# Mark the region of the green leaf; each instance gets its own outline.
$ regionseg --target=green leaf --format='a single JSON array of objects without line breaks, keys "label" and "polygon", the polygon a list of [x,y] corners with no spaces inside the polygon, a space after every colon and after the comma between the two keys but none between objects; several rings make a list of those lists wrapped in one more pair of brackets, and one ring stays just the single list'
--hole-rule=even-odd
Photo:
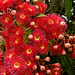
[{"label": "green leaf", "polygon": [[65,7],[66,13],[68,20],[70,19],[71,15],[72,4],[72,0],[65,0]]},{"label": "green leaf", "polygon": [[5,45],[5,41],[2,37],[1,45]]},{"label": "green leaf", "polygon": [[5,41],[2,37],[1,41],[2,39],[1,44],[1,50],[4,51],[5,47]]},{"label": "green leaf", "polygon": [[73,65],[69,56],[60,56],[61,60],[61,64],[64,69],[65,67],[65,69],[68,74],[69,75],[74,75],[74,70]]},{"label": "green leaf", "polygon": [[31,34],[32,30],[30,29],[27,31],[26,32],[27,35]]},{"label": "green leaf", "polygon": [[35,17],[45,17],[47,15],[45,15],[41,13],[40,13]]}]

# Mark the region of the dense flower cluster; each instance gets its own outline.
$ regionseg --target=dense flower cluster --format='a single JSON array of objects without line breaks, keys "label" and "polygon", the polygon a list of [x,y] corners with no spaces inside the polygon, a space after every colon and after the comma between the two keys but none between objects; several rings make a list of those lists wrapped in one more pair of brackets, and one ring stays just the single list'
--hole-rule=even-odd
[{"label": "dense flower cluster", "polygon": [[[74,43],[71,47],[69,43],[65,44],[64,48],[62,45],[62,44],[64,41],[65,40],[63,35],[62,35],[65,30],[66,30],[67,26],[67,25],[64,19],[63,19],[58,15],[54,13],[55,14],[50,14],[39,17],[36,16],[40,13],[45,14],[45,13],[47,6],[43,1],[38,1],[40,2],[35,1],[33,6],[28,1],[26,2],[19,0],[0,0],[0,10],[2,14],[0,17],[1,21],[0,22],[4,28],[3,32],[2,30],[2,35],[5,40],[6,51],[5,52],[1,52],[0,50],[0,75],[48,75],[46,74],[53,75],[61,75],[61,72],[62,70],[60,66],[60,63],[48,64],[41,63],[41,61],[45,61],[48,62],[50,61],[50,57],[47,57],[43,59],[40,58],[42,54],[48,54],[48,52],[51,52],[51,55],[65,55],[66,51],[65,52],[65,48],[70,48],[69,51],[70,51],[73,53],[70,56],[73,58],[75,58],[75,50],[71,50],[73,45],[74,49],[75,49],[75,47]],[[64,40],[59,44],[55,43],[55,45],[54,46],[50,46],[51,42],[49,41],[53,40],[57,41],[59,36],[59,39]],[[29,29],[31,32],[32,33],[28,33]],[[73,39],[69,38],[74,41],[75,44],[75,40]],[[74,37],[75,39],[75,36]]]}]

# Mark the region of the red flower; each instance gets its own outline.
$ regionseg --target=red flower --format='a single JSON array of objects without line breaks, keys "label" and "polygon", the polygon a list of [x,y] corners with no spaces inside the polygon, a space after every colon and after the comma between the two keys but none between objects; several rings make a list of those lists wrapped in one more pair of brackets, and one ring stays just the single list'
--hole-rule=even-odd
[{"label": "red flower", "polygon": [[47,54],[49,49],[48,45],[49,47],[49,43],[46,39],[46,41],[41,41],[37,46],[38,48],[38,52],[41,54],[45,54],[46,53]]},{"label": "red flower", "polygon": [[26,9],[25,9],[28,14],[32,16],[35,16],[38,12],[36,7],[31,5],[29,5],[29,7],[28,5]]},{"label": "red flower", "polygon": [[10,30],[12,34],[13,36],[13,34],[17,36],[22,36],[23,38],[24,32],[23,28],[19,27],[21,26],[15,26],[17,27],[13,28],[13,30]]},{"label": "red flower", "polygon": [[[35,57],[36,53],[35,47],[34,47],[29,44],[28,44],[26,45],[25,46],[25,50],[24,50],[22,55],[24,58],[31,58],[29,59],[34,60],[34,55]],[[25,56],[26,56],[27,57],[25,57]]]},{"label": "red flower", "polygon": [[12,0],[0,0],[0,10],[4,11],[8,10],[6,9],[12,6]]},{"label": "red flower", "polygon": [[[59,32],[60,33],[61,33],[66,30],[67,26],[65,21],[58,15],[54,14],[53,14],[49,16],[49,20],[48,21],[49,25],[47,26],[50,26],[52,28],[56,28]],[[49,28],[49,30],[50,30],[50,29]]]},{"label": "red flower", "polygon": [[7,67],[11,75],[20,75],[24,74],[25,69],[26,71],[25,61],[19,56],[20,57],[17,56],[8,61],[8,63],[5,62],[5,64]]},{"label": "red flower", "polygon": [[28,8],[28,4],[24,2],[20,2],[22,3],[16,4],[16,9],[19,10],[25,10],[26,8],[27,6]]},{"label": "red flower", "polygon": [[47,38],[51,40],[57,38],[60,33],[59,32],[55,27],[54,29],[48,32],[47,33]]},{"label": "red flower", "polygon": [[47,7],[46,3],[45,5],[43,1],[39,1],[38,5],[39,7],[39,12],[41,13],[45,13]]},{"label": "red flower", "polygon": [[39,17],[38,24],[39,28],[40,28],[45,31],[49,30],[48,29],[48,21],[47,17],[41,17],[40,19]]},{"label": "red flower", "polygon": [[23,37],[21,36],[17,36],[13,34],[13,35],[10,36],[9,41],[10,45],[14,47],[21,47],[22,46],[24,42],[23,41]]},{"label": "red flower", "polygon": [[10,14],[6,14],[2,16],[2,23],[4,27],[10,27],[8,26],[12,25],[12,16]]},{"label": "red flower", "polygon": [[11,49],[7,51],[6,52],[4,58],[5,61],[9,61],[10,60],[16,55],[15,49]]},{"label": "red flower", "polygon": [[26,15],[28,14],[24,11],[19,11],[21,12],[17,12],[15,16],[17,21],[22,24],[26,26],[30,21],[30,19],[29,15]]},{"label": "red flower", "polygon": [[39,42],[43,39],[44,41],[45,39],[45,34],[42,30],[38,29],[35,29],[32,34],[33,36],[33,40],[32,38],[33,41],[38,43]]},{"label": "red flower", "polygon": [[[51,40],[52,39],[53,39],[57,38],[60,33],[61,35],[63,31],[65,31],[67,25],[66,24],[64,20],[63,22],[63,20],[59,15],[53,14],[51,15],[47,15],[49,16],[44,18],[44,22],[41,23],[41,25],[39,25],[40,27],[41,28],[46,31],[47,35],[47,38]],[[60,24],[61,22],[65,23],[61,25]],[[39,24],[40,24],[40,23],[39,23]]]},{"label": "red flower", "polygon": [[25,59],[25,64],[27,68],[27,70],[32,71],[34,70],[32,70],[33,66],[37,63],[33,60],[33,61],[28,58]]}]

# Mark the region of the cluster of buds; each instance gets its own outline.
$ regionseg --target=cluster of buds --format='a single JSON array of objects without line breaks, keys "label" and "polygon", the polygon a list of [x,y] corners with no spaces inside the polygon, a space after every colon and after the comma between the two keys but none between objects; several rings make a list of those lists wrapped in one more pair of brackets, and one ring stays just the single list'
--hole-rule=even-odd
[{"label": "cluster of buds", "polygon": [[[56,39],[56,43],[51,47],[51,51],[50,49],[52,55],[60,55],[58,54],[62,55],[66,55],[67,50],[67,48],[69,53],[70,51],[70,56],[73,58],[75,58],[75,34],[74,36],[70,36],[66,33],[67,34],[64,33],[59,35],[57,41]],[[57,43],[60,39],[61,41],[61,43],[57,44]]]},{"label": "cluster of buds", "polygon": [[41,65],[40,64],[40,69],[38,73],[36,70],[34,75],[60,75],[62,70],[60,66],[60,63],[53,63],[55,64],[50,64],[51,67],[50,68],[46,68],[47,66],[46,64],[46,67]]},{"label": "cluster of buds", "polygon": [[[63,35],[62,35],[65,30],[66,30],[67,26],[67,25],[64,19],[61,18],[60,15],[54,14],[56,13],[45,15],[44,15],[46,10],[47,6],[43,1],[40,1],[34,0],[34,5],[30,4],[30,0],[23,1],[19,0],[0,0],[0,10],[2,14],[0,16],[0,22],[4,28],[2,32],[2,36],[5,40],[5,44],[6,50],[3,52],[0,51],[3,55],[3,58],[1,54],[0,57],[0,74],[9,75],[44,75],[48,74],[55,75],[60,75],[61,73],[61,69],[59,63],[53,64],[49,64],[41,63],[41,61],[50,62],[50,57],[46,57],[43,59],[41,59],[41,55],[43,54],[47,54],[51,52],[52,55],[57,55],[62,54],[60,55],[65,55],[66,53],[64,49],[65,49],[64,46],[62,49],[62,43],[58,44],[55,44],[55,46],[50,46],[51,43],[50,42],[51,40],[55,40],[59,38],[60,39],[64,41],[65,39]],[[40,14],[39,13],[43,14],[44,16],[36,16]],[[70,41],[73,40],[72,37],[69,37]],[[67,44],[65,44],[65,47],[68,48],[72,47],[71,46],[66,47]],[[75,47],[73,43],[74,49]],[[50,68],[47,67],[50,66]],[[1,62],[2,61],[4,62]]]}]

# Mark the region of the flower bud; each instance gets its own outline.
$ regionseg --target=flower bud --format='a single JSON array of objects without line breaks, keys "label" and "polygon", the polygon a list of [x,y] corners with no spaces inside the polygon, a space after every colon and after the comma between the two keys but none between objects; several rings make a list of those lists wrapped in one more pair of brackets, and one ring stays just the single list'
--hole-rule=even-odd
[{"label": "flower bud", "polygon": [[45,66],[42,66],[41,64],[40,69],[42,71],[44,71],[45,70]]},{"label": "flower bud", "polygon": [[26,0],[26,2],[30,2],[30,0]]},{"label": "flower bud", "polygon": [[59,71],[59,68],[54,68],[55,71]]},{"label": "flower bud", "polygon": [[49,62],[51,60],[49,59],[51,58],[47,57],[46,56],[45,61]]},{"label": "flower bud", "polygon": [[12,10],[11,13],[13,15],[17,14],[16,13],[16,10]]},{"label": "flower bud", "polygon": [[65,36],[61,34],[57,37],[60,39],[63,39],[64,37]]},{"label": "flower bud", "polygon": [[62,52],[62,55],[66,55],[66,51],[64,49]]},{"label": "flower bud", "polygon": [[35,25],[35,22],[31,22],[30,25],[33,26]]},{"label": "flower bud", "polygon": [[37,68],[37,66],[35,64],[33,67],[33,70],[36,70]]},{"label": "flower bud", "polygon": [[52,49],[55,49],[55,51],[58,47],[58,45],[56,45],[52,47],[54,48]]},{"label": "flower bud", "polygon": [[31,40],[33,37],[33,35],[31,34],[28,36],[29,37],[27,38]]},{"label": "flower bud", "polygon": [[34,6],[38,9],[39,9],[39,6],[37,5]]},{"label": "flower bud", "polygon": [[38,60],[40,59],[40,56],[36,55],[38,56],[35,56],[35,59]]},{"label": "flower bud", "polygon": [[73,36],[69,36],[69,40],[73,40],[74,37]]},{"label": "flower bud", "polygon": [[72,48],[68,48],[68,51],[71,52],[74,50]]},{"label": "flower bud", "polygon": [[37,1],[39,0],[35,0],[33,1]]},{"label": "flower bud", "polygon": [[63,22],[62,20],[60,23],[61,26],[64,26],[65,24],[64,20]]},{"label": "flower bud", "polygon": [[71,46],[71,44],[69,43],[65,43],[65,47],[68,48],[72,47]]},{"label": "flower bud", "polygon": [[35,75],[39,75],[39,73],[35,73]]},{"label": "flower bud", "polygon": [[49,68],[46,72],[48,72],[46,73],[50,75],[51,74],[51,70]]},{"label": "flower bud", "polygon": [[54,65],[58,66],[59,67],[60,67],[60,63],[55,63]]}]

